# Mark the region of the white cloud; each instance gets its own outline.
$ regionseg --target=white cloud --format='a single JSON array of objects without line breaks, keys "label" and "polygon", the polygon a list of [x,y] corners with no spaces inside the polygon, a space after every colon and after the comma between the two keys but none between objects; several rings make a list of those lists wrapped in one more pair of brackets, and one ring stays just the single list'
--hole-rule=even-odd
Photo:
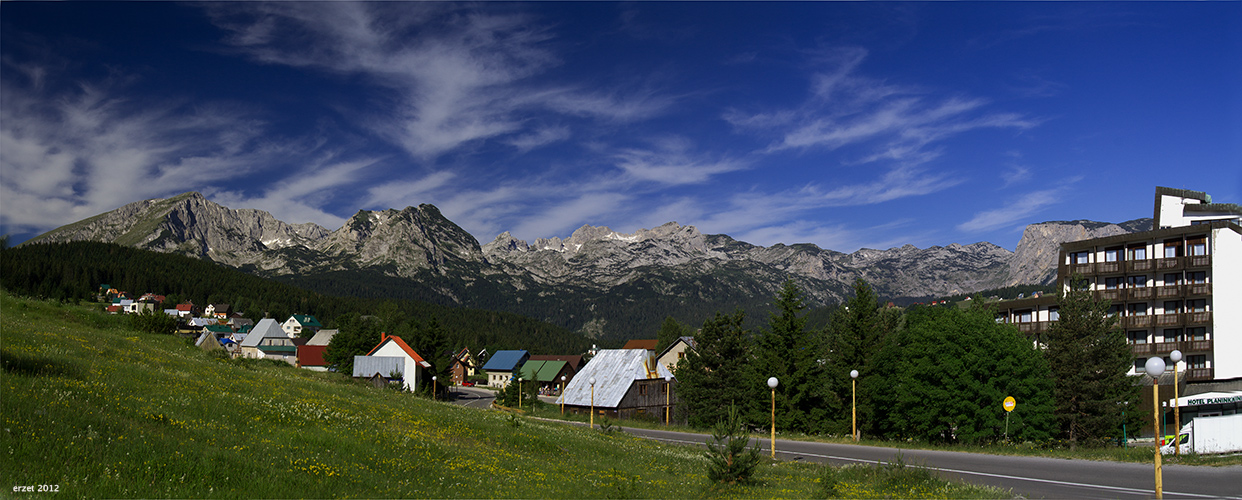
[{"label": "white cloud", "polygon": [[1058,200],[1056,190],[1045,190],[1029,193],[1003,207],[977,213],[972,219],[956,226],[959,230],[973,232],[988,231],[1021,221],[1051,205],[1055,204]]},{"label": "white cloud", "polygon": [[615,154],[616,166],[625,172],[628,177],[640,181],[648,181],[666,185],[697,184],[708,181],[715,175],[744,169],[748,167],[745,162],[733,159],[710,159],[691,153],[688,141],[678,138],[667,138],[657,141],[653,149],[625,148]]}]

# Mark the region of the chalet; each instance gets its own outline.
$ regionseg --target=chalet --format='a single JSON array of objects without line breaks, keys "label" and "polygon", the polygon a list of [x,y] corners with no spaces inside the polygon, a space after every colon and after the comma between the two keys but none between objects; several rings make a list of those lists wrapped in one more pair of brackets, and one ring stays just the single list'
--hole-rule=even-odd
[{"label": "chalet", "polygon": [[559,394],[563,376],[567,384],[573,378],[574,372],[566,361],[528,360],[521,368],[521,378],[526,381],[537,383],[541,394]]},{"label": "chalet", "polygon": [[293,341],[280,327],[273,318],[265,318],[256,325],[241,343],[241,356],[249,358],[274,358],[283,360],[292,364],[296,364],[296,346]]},{"label": "chalet", "polygon": [[583,365],[583,355],[533,355],[528,358],[532,361],[565,361],[574,374],[580,371]]},{"label": "chalet", "polygon": [[[400,358],[401,361],[397,371],[401,374],[402,384],[407,390],[416,391],[425,370],[432,366],[426,361],[405,342],[399,337],[391,335],[381,334],[381,342],[365,356],[355,356],[355,363],[354,376],[359,378],[359,359],[364,358]],[[362,359],[363,367],[368,366],[376,361]],[[363,373],[361,377],[368,378],[372,377],[374,373]],[[389,376],[391,372],[387,373],[378,372],[385,376]]]},{"label": "chalet", "polygon": [[352,377],[369,381],[373,386],[382,387],[390,383],[404,383],[405,363],[405,357],[399,356],[355,356],[354,360]]},{"label": "chalet", "polygon": [[303,336],[311,337],[323,327],[315,317],[308,315],[299,315],[295,314],[283,323],[282,328],[290,338]]},{"label": "chalet", "polygon": [[469,377],[474,376],[477,371],[477,367],[474,356],[470,353],[469,348],[464,348],[452,356],[454,357],[450,368],[451,374],[451,383],[454,385],[461,385]]},{"label": "chalet", "polygon": [[501,388],[505,387],[522,366],[529,358],[528,352],[524,350],[501,350],[492,355],[482,369],[488,376],[488,386]]},{"label": "chalet", "polygon": [[196,309],[193,303],[186,303],[184,304],[177,304],[176,309],[178,312],[178,316],[184,318],[193,316]]},{"label": "chalet", "polygon": [[296,346],[297,366],[301,368],[308,369],[314,371],[328,371],[328,364],[324,358],[324,356],[328,345],[311,345],[309,341],[304,345]]},{"label": "chalet", "polygon": [[307,343],[307,345],[316,346],[325,346],[329,345],[332,339],[340,330],[334,329],[324,329],[316,333]]},{"label": "chalet", "polygon": [[565,405],[566,411],[577,413],[589,413],[593,406],[598,415],[621,419],[647,416],[661,420],[667,408],[675,407],[678,402],[674,386],[676,382],[670,371],[658,363],[653,355],[645,349],[605,349],[599,351],[567,385],[564,393],[555,403]]},{"label": "chalet", "polygon": [[210,304],[204,308],[203,315],[210,317],[214,317],[220,320],[227,320],[230,315],[230,308],[229,304]]},{"label": "chalet", "polygon": [[681,359],[684,359],[686,352],[694,349],[695,341],[693,337],[687,336],[682,336],[662,351],[657,357],[658,362],[670,371],[674,371],[676,366]]}]

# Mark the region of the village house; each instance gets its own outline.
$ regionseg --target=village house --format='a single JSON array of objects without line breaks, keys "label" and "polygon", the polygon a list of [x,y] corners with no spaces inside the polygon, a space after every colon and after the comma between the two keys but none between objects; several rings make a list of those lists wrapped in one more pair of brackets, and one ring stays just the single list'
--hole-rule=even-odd
[{"label": "village house", "polygon": [[511,379],[529,358],[528,352],[524,350],[501,350],[492,355],[482,369],[488,376],[488,387],[505,388]]},{"label": "village house", "polygon": [[574,374],[581,370],[583,363],[583,355],[531,355],[528,360],[535,361],[565,361]]},{"label": "village house", "polygon": [[521,378],[525,381],[539,384],[539,394],[559,394],[562,382],[561,377],[565,377],[565,383],[571,381],[575,372],[570,367],[568,363],[564,361],[529,360],[521,367]]},{"label": "village house", "polygon": [[684,359],[687,351],[694,349],[694,338],[689,336],[682,336],[662,351],[657,357],[658,362],[670,371],[675,371],[676,366],[680,360]]},{"label": "village house", "polygon": [[477,371],[477,367],[474,356],[470,353],[469,348],[463,348],[453,356],[452,364],[450,368],[451,376],[451,383],[454,385],[460,385],[467,380],[467,378],[475,375]]},{"label": "village house", "polygon": [[667,411],[678,404],[675,388],[676,381],[669,370],[660,365],[647,349],[605,349],[599,351],[583,368],[566,387],[563,395],[557,399],[556,404],[564,404],[566,411],[579,414],[589,413],[593,407],[597,415],[620,419],[639,418],[653,418],[662,421]]},{"label": "village house", "polygon": [[324,358],[327,347],[333,336],[339,331],[334,329],[324,329],[317,333],[303,345],[297,346],[297,358],[299,367],[316,371],[328,371],[328,364]]},{"label": "village house", "polygon": [[[320,323],[314,316],[306,315],[299,315],[295,314],[283,323],[282,328],[289,337],[300,337],[302,336],[311,337],[323,327]],[[309,331],[306,335],[302,333]]]},{"label": "village house", "polygon": [[297,343],[284,332],[273,318],[265,318],[256,325],[241,343],[241,356],[249,358],[270,359],[277,359],[287,362],[292,365],[296,365]]},{"label": "village house", "polygon": [[[354,377],[371,379],[377,374],[393,379],[399,378],[404,388],[411,391],[416,390],[425,377],[425,370],[431,368],[430,364],[411,348],[399,337],[391,335],[381,334],[381,342],[365,356],[354,356]],[[385,361],[379,361],[373,358],[397,358],[399,362],[389,360]],[[400,377],[393,376],[400,372]]]}]

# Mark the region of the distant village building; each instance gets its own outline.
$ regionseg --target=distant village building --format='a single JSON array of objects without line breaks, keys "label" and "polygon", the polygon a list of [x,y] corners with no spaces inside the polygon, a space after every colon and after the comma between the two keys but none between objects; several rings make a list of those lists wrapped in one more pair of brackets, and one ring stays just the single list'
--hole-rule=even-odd
[{"label": "distant village building", "polygon": [[[566,412],[589,413],[593,406],[597,415],[621,419],[646,417],[662,420],[665,410],[677,406],[678,400],[675,389],[676,381],[668,369],[660,365],[652,354],[645,349],[605,349],[599,351],[574,377],[556,403],[566,405]],[[591,379],[595,379],[595,385],[590,384]]]}]

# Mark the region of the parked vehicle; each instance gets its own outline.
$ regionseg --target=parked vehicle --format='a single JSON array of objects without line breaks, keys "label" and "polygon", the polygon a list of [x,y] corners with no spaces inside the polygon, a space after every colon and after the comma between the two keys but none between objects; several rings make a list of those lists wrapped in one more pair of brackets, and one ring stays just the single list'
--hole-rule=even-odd
[{"label": "parked vehicle", "polygon": [[461,386],[466,387],[474,387],[475,385],[473,382],[469,381],[463,381],[461,384]]},{"label": "parked vehicle", "polygon": [[[1194,418],[1184,426],[1179,433],[1177,441],[1181,453],[1189,453],[1208,454],[1238,452],[1242,451],[1242,414]],[[1162,454],[1174,454],[1173,442],[1169,442],[1160,449]]]}]

